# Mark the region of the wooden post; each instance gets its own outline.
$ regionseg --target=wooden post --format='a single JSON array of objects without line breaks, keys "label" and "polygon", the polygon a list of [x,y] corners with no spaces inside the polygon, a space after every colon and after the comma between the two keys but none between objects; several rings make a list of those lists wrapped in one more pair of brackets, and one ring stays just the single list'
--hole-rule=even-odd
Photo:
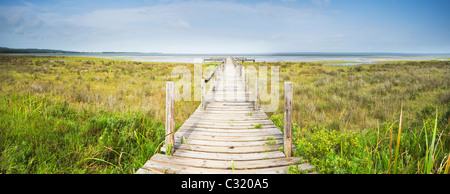
[{"label": "wooden post", "polygon": [[254,98],[255,96],[254,105],[254,110],[258,110],[258,77],[256,77],[255,80],[255,87]]},{"label": "wooden post", "polygon": [[[166,108],[165,129],[165,135],[166,133],[165,142],[165,146],[166,152],[169,151],[172,155],[174,151],[174,140],[175,120],[175,104],[174,100],[175,96],[175,89],[174,82],[166,82]],[[171,148],[171,150],[168,150],[168,148]]]},{"label": "wooden post", "polygon": [[248,91],[248,67],[245,71],[245,91]]},{"label": "wooden post", "polygon": [[245,82],[245,68],[243,65],[241,68],[241,77],[244,82]]},{"label": "wooden post", "polygon": [[212,87],[212,91],[215,91],[215,87],[216,79],[218,71],[216,71],[213,76],[213,79],[211,84],[209,85]]},{"label": "wooden post", "polygon": [[284,152],[287,158],[292,156],[292,133],[293,123],[292,119],[293,115],[292,109],[293,111],[293,83],[291,82],[284,82],[284,134]]},{"label": "wooden post", "polygon": [[245,96],[245,101],[248,101],[249,99],[249,77],[248,68],[246,69],[245,80],[245,93],[246,91]]},{"label": "wooden post", "polygon": [[205,110],[206,106],[205,96],[206,94],[206,86],[205,79],[202,79],[201,82],[201,102],[202,110]]}]

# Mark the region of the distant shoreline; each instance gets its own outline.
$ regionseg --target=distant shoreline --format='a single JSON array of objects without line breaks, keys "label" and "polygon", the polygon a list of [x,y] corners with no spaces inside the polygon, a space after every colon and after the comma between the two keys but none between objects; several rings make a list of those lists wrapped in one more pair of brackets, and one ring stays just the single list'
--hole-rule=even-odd
[{"label": "distant shoreline", "polygon": [[369,64],[390,61],[412,61],[435,60],[450,60],[450,53],[372,53],[330,52],[305,52],[289,53],[243,54],[182,54],[148,53],[122,52],[84,52],[44,53],[33,53],[0,53],[6,55],[25,55],[48,56],[68,56],[93,57],[107,59],[118,59],[131,61],[148,62],[170,62],[193,63],[200,58],[213,56],[217,57],[226,56],[245,56],[256,59],[256,62],[320,62],[345,65]]}]

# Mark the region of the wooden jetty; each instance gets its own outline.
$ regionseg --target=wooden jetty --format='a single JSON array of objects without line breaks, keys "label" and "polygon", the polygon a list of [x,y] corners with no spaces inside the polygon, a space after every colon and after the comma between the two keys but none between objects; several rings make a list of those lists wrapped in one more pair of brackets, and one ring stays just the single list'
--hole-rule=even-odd
[{"label": "wooden jetty", "polygon": [[203,57],[203,61],[206,62],[215,62],[220,61],[218,62],[223,61],[224,61],[225,57]]},{"label": "wooden jetty", "polygon": [[[225,59],[225,57],[203,57],[203,61],[206,62],[211,62],[224,61]],[[239,57],[234,57],[232,58],[236,61],[240,61],[242,62],[246,61],[250,61],[255,62],[255,57],[251,58],[243,56]]]},{"label": "wooden jetty", "polygon": [[255,57],[251,58],[250,58],[243,56],[241,57],[234,57],[235,62],[236,61],[242,61],[240,62],[249,61],[255,62]]},{"label": "wooden jetty", "polygon": [[[155,154],[135,173],[142,174],[167,173],[165,174],[180,173],[195,174],[199,173],[208,174],[262,174],[285,173],[290,165],[298,165],[300,169],[307,170],[315,167],[307,163],[301,163],[301,157],[292,157],[292,82],[285,82],[285,132],[280,131],[263,111],[257,101],[257,90],[253,90],[248,87],[248,72],[231,57],[227,57],[216,69],[209,78],[202,80],[202,101],[197,109],[175,133],[174,130],[175,123],[174,118],[174,83],[169,81],[166,85],[166,135],[165,144],[161,150],[167,154]],[[210,88],[206,93],[206,82],[210,82]]]}]

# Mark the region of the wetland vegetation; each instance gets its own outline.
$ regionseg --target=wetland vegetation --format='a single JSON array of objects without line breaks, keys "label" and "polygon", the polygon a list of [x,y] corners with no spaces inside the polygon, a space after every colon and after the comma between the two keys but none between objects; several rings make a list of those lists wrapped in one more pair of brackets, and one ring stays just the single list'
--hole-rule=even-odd
[{"label": "wetland vegetation", "polygon": [[[193,72],[193,64],[142,62],[103,59],[86,57],[0,55],[0,173],[134,173],[156,152],[164,140],[165,82],[177,80],[171,77],[171,70],[178,65],[184,65]],[[450,62],[446,61],[400,61],[381,64],[350,66],[333,66],[303,62],[244,63],[243,65],[280,66],[280,105],[277,111],[268,114],[279,128],[283,128],[283,81],[294,81],[294,144],[297,148],[296,154],[315,165],[320,173],[449,173],[450,131],[449,127],[450,105]],[[199,101],[180,101],[175,104],[177,129],[199,106]],[[289,173],[303,173],[294,167],[290,167]]]},{"label": "wetland vegetation", "polygon": [[[244,64],[259,66],[280,66],[280,104],[277,111],[268,114],[277,126],[282,130],[283,124],[283,81],[294,81],[294,103],[293,107],[294,131],[294,143],[297,148],[297,154],[310,161],[320,173],[449,173],[449,163],[450,138],[449,124],[450,110],[450,61],[394,61],[381,64],[350,66],[329,66],[318,63],[292,62]],[[298,173],[293,166],[290,172]]]},{"label": "wetland vegetation", "polygon": [[[193,70],[193,64],[137,62],[81,57],[47,56],[17,56],[5,55],[0,57],[0,168],[0,173],[133,173],[138,169],[153,155],[164,140],[165,88],[165,82],[171,80],[171,69],[177,65],[184,65]],[[199,103],[195,101],[181,101],[176,103],[176,112],[177,127],[193,113]]]}]

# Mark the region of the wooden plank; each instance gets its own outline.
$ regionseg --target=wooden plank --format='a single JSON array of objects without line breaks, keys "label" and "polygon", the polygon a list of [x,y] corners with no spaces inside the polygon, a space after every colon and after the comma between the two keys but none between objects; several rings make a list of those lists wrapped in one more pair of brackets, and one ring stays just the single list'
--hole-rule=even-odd
[{"label": "wooden plank", "polygon": [[286,156],[281,152],[277,151],[273,151],[261,153],[248,153],[244,154],[228,153],[211,153],[194,151],[182,150],[176,150],[178,151],[174,152],[174,156],[179,156],[191,158],[209,159],[214,160],[232,160],[236,161],[241,160],[260,160],[272,158],[283,158]]},{"label": "wooden plank", "polygon": [[[157,161],[171,164],[187,166],[203,168],[223,169],[227,169],[232,170],[232,162],[230,161],[213,160],[203,159],[189,158],[174,156],[170,156],[157,154],[152,157],[151,161]],[[268,168],[273,167],[286,166],[298,164],[299,158],[295,157],[291,157],[289,158],[282,158],[261,160],[243,161],[233,161],[235,171],[236,170],[254,169],[263,168]]]},{"label": "wooden plank", "polygon": [[195,116],[195,117],[192,116],[189,118],[184,122],[190,122],[209,123],[213,123],[217,122],[222,123],[234,123],[239,124],[252,123],[257,122],[265,124],[273,124],[272,120],[271,120],[266,117],[256,117],[248,116],[244,118],[240,117],[236,117],[234,118],[232,117],[224,118],[202,117]]},{"label": "wooden plank", "polygon": [[218,136],[206,133],[204,134],[199,134],[191,135],[183,133],[176,133],[174,138],[179,138],[183,137],[186,139],[202,140],[215,141],[239,142],[242,141],[265,141],[269,139],[283,140],[283,135],[281,134],[277,134],[258,136],[240,136],[237,134],[233,136]]},{"label": "wooden plank", "polygon": [[[164,172],[167,174],[283,174],[287,173],[287,168],[286,166],[267,168],[256,169],[240,170],[233,170],[213,169],[193,167],[177,165],[170,164],[157,161],[153,161],[149,160],[145,165],[144,163],[143,169],[151,169],[158,172]],[[314,167],[309,164],[303,164],[299,165],[299,169],[306,170]]]},{"label": "wooden plank", "polygon": [[244,107],[250,107],[250,108],[252,107],[252,103],[248,102],[213,102],[212,105],[217,106],[234,107],[236,106],[241,107],[241,106]]},{"label": "wooden plank", "polygon": [[218,120],[219,121],[223,120],[227,120],[229,121],[231,119],[238,121],[239,120],[245,120],[249,121],[254,120],[258,120],[269,119],[267,116],[259,115],[248,116],[249,113],[245,114],[237,115],[199,115],[201,114],[193,115],[190,117],[193,119],[199,119],[212,120],[214,123],[214,120]]},{"label": "wooden plank", "polygon": [[237,119],[249,119],[247,120],[256,119],[262,120],[260,119],[268,119],[270,118],[266,116],[268,115],[264,115],[252,112],[253,111],[250,111],[244,114],[243,113],[237,114],[198,114],[190,116],[193,118],[198,118],[196,119],[202,118],[202,117],[206,119],[213,120],[218,119],[216,120],[221,120],[226,119],[224,120]]},{"label": "wooden plank", "polygon": [[167,174],[256,174],[259,172],[263,172],[264,174],[268,174],[285,173],[287,168],[285,167],[276,167],[272,170],[267,170],[267,168],[263,168],[266,170],[233,170],[213,169],[193,167],[177,165],[165,163],[157,161],[153,161],[149,160],[143,167],[145,169],[151,169],[155,171],[164,172]]},{"label": "wooden plank", "polygon": [[[266,114],[262,112],[252,110],[240,111],[225,111],[227,110],[221,111],[220,110],[214,111],[210,111],[207,110],[203,111],[196,112],[192,115],[198,115],[210,117],[218,117],[222,116],[231,117],[240,117],[242,116],[254,118],[256,116],[260,116],[266,118],[268,118]],[[249,115],[250,111],[253,114]]]},{"label": "wooden plank", "polygon": [[258,146],[244,147],[240,147],[224,146],[220,147],[216,146],[216,147],[200,145],[196,145],[186,144],[176,143],[175,145],[175,149],[204,152],[215,153],[241,153],[239,154],[246,153],[260,153],[268,151],[274,151],[279,150],[279,149],[282,145],[283,144],[272,145]]},{"label": "wooden plank", "polygon": [[248,123],[244,124],[232,123],[225,124],[227,123],[193,123],[189,122],[182,125],[185,127],[192,127],[210,129],[208,128],[217,129],[226,129],[235,130],[250,129],[254,129],[258,124],[258,129],[272,129],[277,127],[273,124],[268,124],[258,123],[252,124]]},{"label": "wooden plank", "polygon": [[175,134],[176,140],[176,142],[180,142],[179,138],[184,137],[188,139],[191,137],[194,137],[199,136],[199,138],[203,138],[205,136],[209,136],[212,138],[220,138],[224,139],[231,138],[238,138],[243,139],[250,138],[257,139],[261,138],[262,139],[266,139],[270,137],[275,137],[273,138],[283,134],[279,131],[276,131],[260,133],[241,133],[237,132],[233,133],[226,133],[214,132],[202,131],[182,130],[183,131],[179,131]]},{"label": "wooden plank", "polygon": [[202,111],[202,114],[226,114],[224,115],[229,114],[248,114],[249,112],[249,111],[257,113],[256,111],[252,110],[241,110],[237,111],[239,110],[234,111],[220,110],[211,110],[207,109],[204,111]]},{"label": "wooden plank", "polygon": [[221,119],[223,120],[215,119],[210,119],[206,118],[204,119],[196,118],[192,118],[192,116],[189,120],[188,118],[185,123],[203,123],[207,124],[212,123],[223,123],[227,124],[228,123],[241,125],[258,124],[272,124],[273,126],[273,122],[271,120],[263,119],[242,119],[238,120],[234,119]]},{"label": "wooden plank", "polygon": [[142,169],[137,169],[139,170],[134,173],[136,174],[162,174],[161,172],[157,172],[147,169],[146,169],[140,168]]},{"label": "wooden plank", "polygon": [[260,133],[265,135],[266,134],[279,134],[281,133],[279,129],[277,128],[273,128],[253,129],[229,129],[209,128],[189,127],[182,126],[178,131],[193,131],[191,132],[201,131],[214,133],[239,133],[245,136],[249,134],[253,134]]},{"label": "wooden plank", "polygon": [[273,140],[277,142],[271,143],[269,143],[269,142],[265,140],[261,141],[237,141],[239,142],[231,141],[214,141],[204,140],[188,139],[187,141],[189,145],[196,145],[215,146],[219,146],[224,147],[222,146],[233,147],[239,147],[258,146],[262,146],[272,144],[277,144],[281,145],[283,144],[283,140],[281,139]]},{"label": "wooden plank", "polygon": [[203,117],[191,115],[191,117],[186,121],[191,120],[201,120],[211,122],[228,122],[232,121],[237,122],[244,122],[263,121],[267,121],[267,116],[265,117],[253,117],[249,116],[245,117],[239,117],[229,118],[231,117],[225,118],[223,117],[221,118]]},{"label": "wooden plank", "polygon": [[237,111],[235,112],[240,111],[244,111],[248,113],[248,111],[253,111],[253,110],[246,107],[210,107],[210,106],[208,103],[207,111],[225,111],[227,113]]}]

